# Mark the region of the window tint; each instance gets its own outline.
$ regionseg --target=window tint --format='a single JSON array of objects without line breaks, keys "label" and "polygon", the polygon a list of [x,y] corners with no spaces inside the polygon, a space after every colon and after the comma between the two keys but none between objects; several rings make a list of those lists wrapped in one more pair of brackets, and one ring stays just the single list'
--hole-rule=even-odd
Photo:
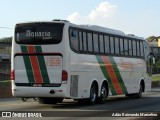
[{"label": "window tint", "polygon": [[115,54],[119,55],[119,51],[120,49],[119,44],[120,46],[119,42],[119,38],[116,37],[115,40]]},{"label": "window tint", "polygon": [[83,46],[85,53],[87,50],[87,43],[86,32],[83,32]]},{"label": "window tint", "polygon": [[137,43],[137,56],[140,56],[140,45],[138,40]]},{"label": "window tint", "polygon": [[129,57],[133,57],[131,56],[138,57],[143,57],[144,55],[144,49],[143,42],[137,39],[133,39],[125,38],[117,36],[113,36],[113,35],[110,36],[106,34],[103,35],[103,33],[97,33],[93,31],[88,31],[80,29],[72,28],[69,29],[70,45],[74,50],[82,52],[88,54],[97,54],[102,55],[106,54],[111,55],[118,55]]},{"label": "window tint", "polygon": [[79,41],[80,47],[80,51],[83,51],[83,44],[82,33],[83,32],[79,31]]},{"label": "window tint", "polygon": [[128,55],[128,51],[129,53],[128,48],[128,40],[126,39],[124,39],[124,49],[125,55]]},{"label": "window tint", "polygon": [[137,55],[136,46],[136,41],[134,40],[132,41],[133,45],[132,43],[133,47],[132,45],[133,49],[133,56],[136,56]]},{"label": "window tint", "polygon": [[141,56],[144,56],[144,53],[143,44],[144,43],[140,42],[140,52]]},{"label": "window tint", "polygon": [[110,37],[110,44],[111,54],[114,54],[114,48],[115,50],[114,45],[114,41],[113,37]]},{"label": "window tint", "polygon": [[109,36],[104,36],[105,46],[105,53],[110,53],[110,47]]},{"label": "window tint", "polygon": [[18,44],[58,44],[62,41],[63,29],[64,24],[60,23],[45,23],[41,22],[43,23],[28,23],[20,24],[16,25],[15,32],[15,39]]},{"label": "window tint", "polygon": [[104,44],[103,35],[99,35],[99,39],[100,47],[100,53],[104,53]]},{"label": "window tint", "polygon": [[133,53],[132,46],[132,41],[131,40],[127,41],[129,42],[129,55],[132,56],[132,51]]},{"label": "window tint", "polygon": [[93,34],[93,38],[94,48],[94,52],[99,52],[98,37],[98,35],[97,34]]},{"label": "window tint", "polygon": [[120,38],[120,54],[123,55],[124,55],[124,43],[122,38]]},{"label": "window tint", "polygon": [[78,39],[78,31],[73,29],[70,29],[70,35],[71,47],[77,51],[79,50]]},{"label": "window tint", "polygon": [[93,42],[92,38],[92,34],[90,33],[87,34],[88,40],[88,50],[89,52],[93,52],[93,43],[91,42]]}]

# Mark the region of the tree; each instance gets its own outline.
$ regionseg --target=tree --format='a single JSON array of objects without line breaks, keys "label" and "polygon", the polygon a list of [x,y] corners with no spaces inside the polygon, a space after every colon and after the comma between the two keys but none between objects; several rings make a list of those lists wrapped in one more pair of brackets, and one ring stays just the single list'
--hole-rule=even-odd
[{"label": "tree", "polygon": [[150,42],[156,38],[155,36],[151,36],[147,38],[148,42]]},{"label": "tree", "polygon": [[0,38],[0,42],[11,43],[12,41],[12,37],[3,37],[5,38]]},{"label": "tree", "polygon": [[159,59],[156,63],[157,73],[159,71],[160,67],[160,61]]}]

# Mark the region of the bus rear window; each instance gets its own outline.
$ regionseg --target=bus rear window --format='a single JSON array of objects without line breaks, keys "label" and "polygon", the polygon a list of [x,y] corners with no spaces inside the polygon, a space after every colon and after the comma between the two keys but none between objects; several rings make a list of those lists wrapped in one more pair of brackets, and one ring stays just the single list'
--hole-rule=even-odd
[{"label": "bus rear window", "polygon": [[57,44],[61,42],[62,40],[63,26],[65,25],[62,23],[26,23],[24,24],[18,24],[15,29],[15,39],[18,44]]}]

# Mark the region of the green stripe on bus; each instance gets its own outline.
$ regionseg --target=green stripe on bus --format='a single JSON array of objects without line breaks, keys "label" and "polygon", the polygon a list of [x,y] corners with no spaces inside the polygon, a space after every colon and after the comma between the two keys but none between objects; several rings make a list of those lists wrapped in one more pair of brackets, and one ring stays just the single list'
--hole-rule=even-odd
[{"label": "green stripe on bus", "polygon": [[112,82],[110,77],[109,76],[108,72],[106,68],[105,64],[102,59],[101,56],[96,56],[98,62],[102,72],[104,76],[108,81],[110,90],[111,90],[112,94],[113,95],[117,95],[116,90],[115,90]]},{"label": "green stripe on bus", "polygon": [[[31,83],[35,83],[35,81],[32,68],[29,56],[27,55],[23,55],[23,58],[26,70],[27,76],[30,84]],[[21,46],[21,49],[22,53],[28,53],[27,47],[25,46]]]},{"label": "green stripe on bus", "polygon": [[108,57],[110,61],[113,65],[112,66],[118,79],[120,85],[124,94],[127,94],[128,93],[125,85],[121,75],[118,68],[116,63],[113,57]]},{"label": "green stripe on bus", "polygon": [[[44,58],[44,56],[42,55],[37,55],[38,60],[40,68],[41,73],[43,80],[44,83],[50,83],[50,82],[47,70],[46,65]],[[35,49],[37,53],[42,53],[42,49],[41,46],[35,46]]]}]

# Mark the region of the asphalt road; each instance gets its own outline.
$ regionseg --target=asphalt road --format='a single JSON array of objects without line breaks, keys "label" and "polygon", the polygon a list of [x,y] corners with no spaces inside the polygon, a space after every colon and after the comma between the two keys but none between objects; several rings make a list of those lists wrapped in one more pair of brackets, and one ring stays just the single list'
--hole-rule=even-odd
[{"label": "asphalt road", "polygon": [[[131,98],[123,96],[109,97],[106,104],[86,105],[78,105],[78,103],[77,102],[72,100],[73,99],[66,99],[61,103],[54,105],[43,105],[36,102],[32,99],[28,99],[28,101],[26,102],[22,102],[20,98],[14,98],[0,99],[0,111],[12,111],[20,113],[25,112],[37,112],[41,113],[42,111],[42,116],[45,115],[54,116],[54,118],[54,119],[66,119],[66,116],[68,120],[75,119],[83,119],[87,118],[87,120],[93,119],[100,119],[98,120],[104,119],[104,117],[115,120],[115,119],[122,120],[134,119],[138,119],[140,117],[136,117],[136,114],[144,113],[149,112],[146,114],[152,114],[154,117],[154,113],[156,115],[157,112],[160,112],[160,88],[158,89],[154,88],[151,92],[146,92],[148,93],[143,94],[143,97],[139,99]],[[116,116],[116,113],[118,113],[117,115],[122,115],[123,112],[126,116],[128,112],[130,114],[135,114],[134,117],[129,117],[131,116],[125,117],[120,117],[122,116],[116,117],[111,117],[114,113]],[[44,120],[48,120],[53,119],[53,118],[49,117],[48,117]],[[48,111],[44,115],[43,111]],[[0,118],[1,119],[8,119],[6,118]],[[37,118],[38,120],[41,118]],[[25,120],[25,118],[22,119]],[[77,118],[72,118],[75,117]]]}]

